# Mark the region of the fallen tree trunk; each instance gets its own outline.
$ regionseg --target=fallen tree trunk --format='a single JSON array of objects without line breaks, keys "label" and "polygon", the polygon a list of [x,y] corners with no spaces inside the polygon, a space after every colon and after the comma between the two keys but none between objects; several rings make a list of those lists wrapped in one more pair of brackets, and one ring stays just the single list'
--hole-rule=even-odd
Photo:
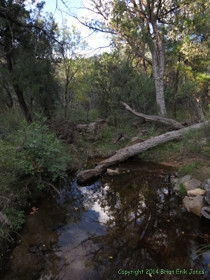
[{"label": "fallen tree trunk", "polygon": [[139,113],[134,110],[130,108],[130,106],[123,102],[120,102],[126,107],[124,108],[133,114],[140,117],[146,119],[144,120],[151,121],[160,122],[164,124],[169,125],[174,129],[179,129],[183,128],[182,124],[172,119],[170,119],[158,116],[153,116],[147,115],[140,113]]},{"label": "fallen tree trunk", "polygon": [[193,130],[200,129],[206,126],[210,121],[206,121],[206,122],[196,124],[186,128],[181,129],[176,131],[168,132],[159,136],[153,137],[141,143],[138,143],[119,150],[112,156],[109,158],[97,164],[97,166],[93,169],[81,171],[77,174],[77,179],[79,183],[83,183],[92,178],[96,177],[100,175],[109,167],[124,161],[129,158],[133,156],[135,156],[141,153],[158,145],[163,144],[172,140],[179,138],[184,134],[190,130]]}]

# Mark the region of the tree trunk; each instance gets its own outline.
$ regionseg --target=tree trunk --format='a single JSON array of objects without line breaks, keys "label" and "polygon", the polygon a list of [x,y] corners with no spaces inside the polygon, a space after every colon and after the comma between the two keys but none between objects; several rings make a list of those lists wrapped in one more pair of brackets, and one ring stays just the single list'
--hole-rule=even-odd
[{"label": "tree trunk", "polygon": [[7,84],[3,85],[3,87],[5,90],[8,96],[9,102],[8,106],[10,107],[8,108],[12,108],[13,106],[13,100],[12,95],[10,91],[9,86],[10,85]]},{"label": "tree trunk", "polygon": [[200,121],[201,119],[201,121],[205,120],[205,117],[203,111],[202,105],[200,100],[193,97],[192,96],[192,101],[194,105],[196,112],[197,115]]},{"label": "tree trunk", "polygon": [[167,117],[165,102],[164,93],[164,83],[165,63],[165,49],[162,38],[157,27],[157,21],[153,15],[151,18],[151,22],[155,36],[155,43],[152,39],[152,35],[150,32],[150,36],[151,42],[149,43],[149,47],[152,55],[153,67],[153,71],[155,80],[156,96],[156,101],[158,108],[158,115],[162,116],[163,117]]},{"label": "tree trunk", "polygon": [[[176,119],[176,95],[178,90],[179,74],[179,67],[176,71],[175,75],[174,88],[173,104],[173,118]],[[180,53],[179,55],[178,61],[180,64]]]},{"label": "tree trunk", "polygon": [[66,81],[65,86],[64,101],[65,102],[64,109],[64,116],[65,120],[67,116],[68,100],[68,95],[69,79],[69,66],[68,69],[66,71]]},{"label": "tree trunk", "polygon": [[175,75],[174,88],[173,104],[173,118],[176,119],[176,96],[178,88],[178,81],[179,71],[177,70]]},{"label": "tree trunk", "polygon": [[24,114],[25,118],[28,123],[31,123],[32,121],[32,120],[31,116],[29,112],[23,96],[23,94],[18,85],[17,84],[13,84],[13,87],[16,94],[17,95],[20,106]]},{"label": "tree trunk", "polygon": [[91,179],[100,175],[109,167],[124,161],[129,158],[137,155],[141,153],[158,145],[163,144],[175,139],[180,138],[184,134],[190,130],[194,130],[203,128],[210,123],[210,121],[206,121],[206,122],[193,125],[187,128],[184,128],[179,130],[166,133],[159,136],[153,137],[141,143],[137,143],[137,144],[119,150],[111,157],[103,161],[102,161],[93,169],[88,170],[80,171],[77,176],[77,179],[79,183],[83,183],[90,179]]},{"label": "tree trunk", "polygon": [[[28,123],[31,123],[32,121],[32,119],[29,111],[24,99],[23,93],[20,89],[18,84],[14,80],[10,79],[12,80],[12,85],[14,89],[15,93],[17,97],[21,108],[24,114],[25,118]],[[13,72],[13,68],[11,52],[12,47],[9,41],[7,40],[6,39],[5,46],[5,50],[7,63],[7,67],[8,71],[10,74]]]},{"label": "tree trunk", "polygon": [[165,118],[158,116],[152,116],[139,113],[131,109],[126,103],[122,102],[121,102],[125,107],[125,108],[133,114],[140,117],[146,119],[144,120],[151,121],[160,122],[164,124],[169,125],[174,129],[179,129],[183,128],[182,124],[181,124],[178,122],[172,119]]},{"label": "tree trunk", "polygon": [[158,114],[163,117],[167,117],[165,102],[164,93],[164,78],[161,74],[157,65],[154,65],[157,63],[153,63],[153,71],[155,80],[156,97],[156,101],[158,109]]}]

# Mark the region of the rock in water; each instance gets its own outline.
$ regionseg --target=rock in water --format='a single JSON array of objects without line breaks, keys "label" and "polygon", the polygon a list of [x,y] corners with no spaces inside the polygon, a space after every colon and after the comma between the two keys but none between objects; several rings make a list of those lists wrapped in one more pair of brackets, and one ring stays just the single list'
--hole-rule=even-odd
[{"label": "rock in water", "polygon": [[183,183],[183,184],[186,189],[186,190],[190,190],[198,188],[201,186],[201,182],[199,180],[195,179],[190,179],[192,180]]},{"label": "rock in water", "polygon": [[208,204],[210,204],[210,179],[208,179],[204,181],[203,186],[206,192],[206,194],[205,199]]},{"label": "rock in water", "polygon": [[202,196],[191,197],[185,196],[183,200],[184,206],[187,210],[187,211],[191,212],[200,217],[201,213],[201,209],[203,208],[204,202],[204,197]]},{"label": "rock in water", "polygon": [[210,206],[205,206],[201,209],[201,213],[205,218],[210,219]]},{"label": "rock in water", "polygon": [[187,195],[191,197],[200,196],[204,196],[206,192],[205,190],[198,188],[196,189],[195,189],[187,191]]},{"label": "rock in water", "polygon": [[190,181],[192,177],[190,175],[186,175],[180,179],[179,183],[181,184],[182,183],[183,184],[188,181]]},{"label": "rock in water", "polygon": [[174,189],[173,187],[174,191],[176,191],[180,192],[180,184],[185,184],[183,183],[187,182],[191,180],[191,176],[190,175],[186,175],[180,179],[179,180],[174,182],[175,184]]},{"label": "rock in water", "polygon": [[120,174],[118,168],[117,170],[107,169],[107,174],[110,175],[119,175]]}]

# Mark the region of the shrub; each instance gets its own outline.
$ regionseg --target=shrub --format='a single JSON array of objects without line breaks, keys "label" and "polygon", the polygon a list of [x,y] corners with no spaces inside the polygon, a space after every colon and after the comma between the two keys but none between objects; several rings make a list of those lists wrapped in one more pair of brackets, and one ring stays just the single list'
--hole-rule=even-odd
[{"label": "shrub", "polygon": [[4,140],[0,139],[0,213],[2,212],[8,219],[9,223],[4,225],[0,220],[0,242],[4,239],[9,241],[10,231],[19,230],[24,220],[24,212],[21,210],[25,207],[28,198],[32,199],[35,195],[40,194],[40,189],[46,185],[51,186],[56,192],[57,190],[53,184],[47,182],[50,180],[54,181],[59,177],[64,178],[67,164],[67,159],[62,141],[56,137],[53,133],[50,133],[48,126],[44,125],[40,122],[35,122],[22,128],[15,133],[12,134]]},{"label": "shrub", "polygon": [[52,177],[53,182],[57,177],[65,177],[66,165],[66,159],[61,155],[63,148],[62,141],[56,137],[53,133],[50,133],[48,126],[44,125],[40,122],[35,122],[26,127],[19,130],[17,134],[17,141],[21,150],[15,154],[17,155],[16,159],[15,169],[24,174],[38,175],[39,179],[43,175]]}]

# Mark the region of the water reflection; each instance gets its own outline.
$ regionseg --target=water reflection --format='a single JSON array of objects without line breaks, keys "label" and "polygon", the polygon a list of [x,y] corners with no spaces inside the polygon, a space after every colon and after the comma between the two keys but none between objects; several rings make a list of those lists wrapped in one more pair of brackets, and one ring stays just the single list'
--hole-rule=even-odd
[{"label": "water reflection", "polygon": [[[117,177],[110,177],[105,175],[98,181],[91,186],[79,187],[74,177],[67,182],[61,198],[55,198],[49,197],[44,200],[37,214],[27,217],[26,224],[21,233],[24,240],[13,251],[8,257],[7,266],[1,278],[2,280],[9,279],[77,279],[81,280],[86,279],[132,279],[154,279],[208,279],[209,274],[201,275],[190,273],[191,269],[206,272],[210,258],[209,252],[197,252],[198,244],[204,244],[203,234],[208,235],[210,229],[209,222],[204,219],[200,219],[186,212],[181,206],[181,197],[177,196],[171,191],[168,177],[172,171],[168,168],[152,164],[146,165],[139,162],[129,161],[119,166],[122,174]],[[134,271],[130,275],[125,276],[125,271]]]}]

